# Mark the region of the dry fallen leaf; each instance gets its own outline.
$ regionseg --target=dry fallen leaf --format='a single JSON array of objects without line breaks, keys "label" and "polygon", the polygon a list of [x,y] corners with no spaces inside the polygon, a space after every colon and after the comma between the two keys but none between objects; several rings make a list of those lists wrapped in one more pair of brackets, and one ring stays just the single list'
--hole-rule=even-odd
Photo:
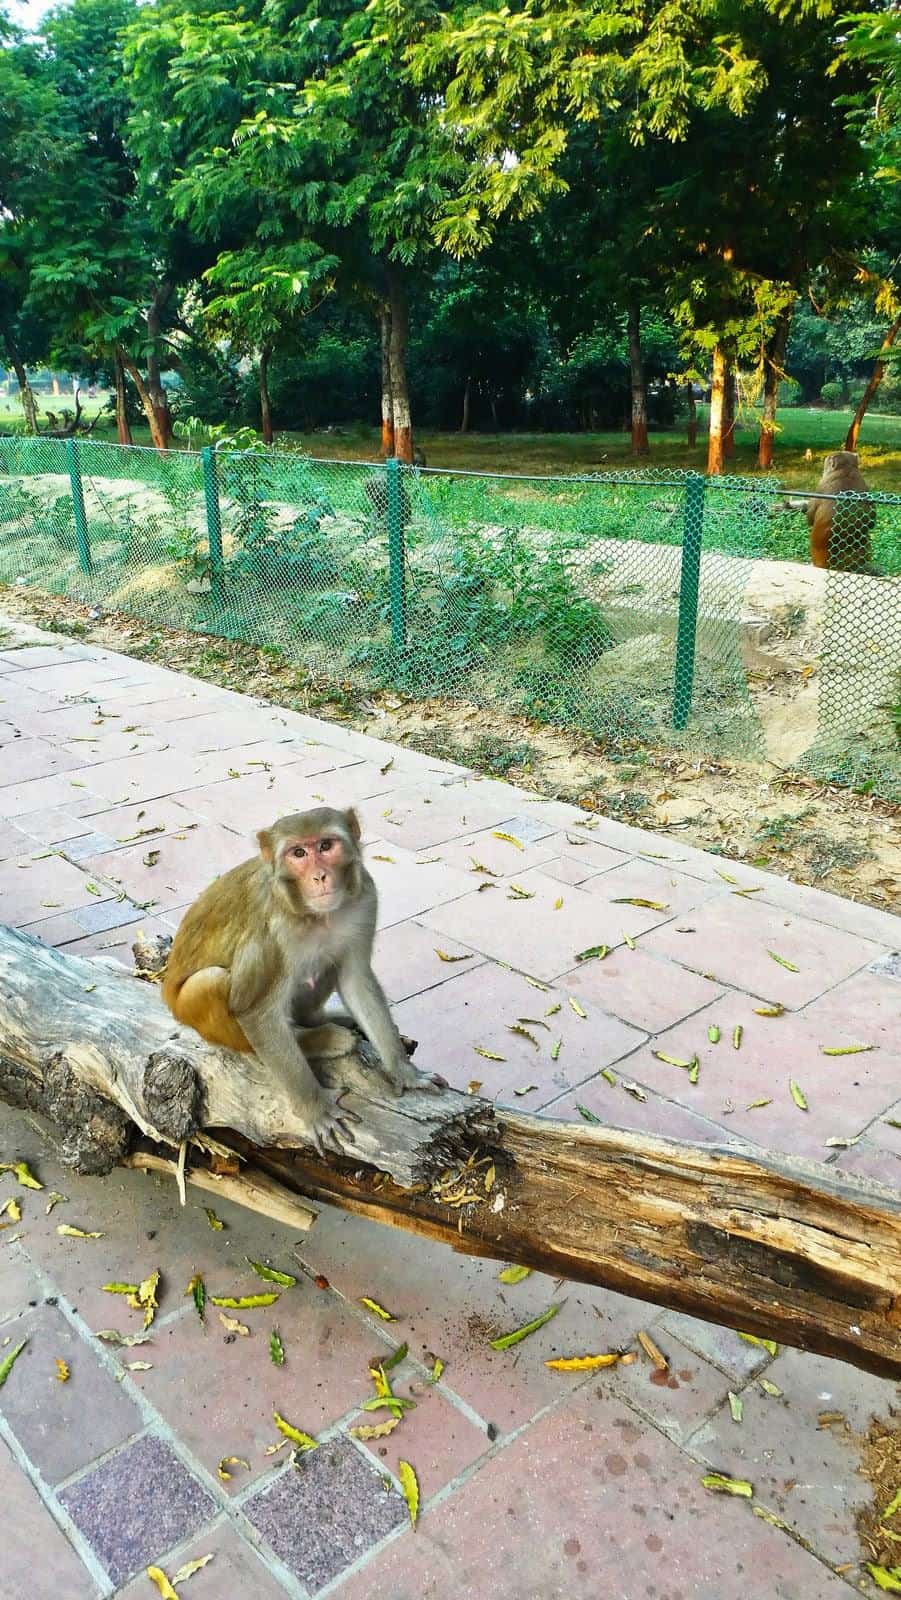
[{"label": "dry fallen leaf", "polygon": [[384,1321],[392,1321],[396,1320],[395,1316],[370,1297],[362,1296],[359,1302]]},{"label": "dry fallen leaf", "polygon": [[544,1364],[547,1368],[563,1372],[592,1370],[614,1366],[620,1362],[621,1357],[619,1352],[607,1352],[600,1354],[546,1360]]},{"label": "dry fallen leaf", "polygon": [[503,831],[497,830],[492,830],[492,836],[498,839],[513,845],[519,850],[523,851],[525,847],[521,841],[513,835]]},{"label": "dry fallen leaf", "polygon": [[156,1586],[162,1600],[179,1600],[177,1593],[163,1570],[156,1566],[147,1566],[146,1575]]},{"label": "dry fallen leaf", "polygon": [[13,1172],[16,1179],[22,1186],[38,1191],[43,1189],[44,1185],[35,1178],[27,1162],[21,1161],[10,1163],[0,1163],[0,1173],[7,1172]]},{"label": "dry fallen leaf", "polygon": [[738,1337],[743,1341],[757,1347],[765,1349],[771,1356],[776,1356],[778,1352],[778,1346],[776,1341],[768,1338],[762,1338],[752,1334],[743,1332],[739,1332]]},{"label": "dry fallen leaf", "polygon": [[578,1001],[573,996],[568,997],[570,1007],[577,1016],[582,1019],[587,1019],[587,1014]]},{"label": "dry fallen leaf", "polygon": [[214,1553],[209,1553],[203,1557],[191,1560],[182,1565],[173,1576],[172,1581],[174,1587],[182,1583],[209,1564],[214,1558]]},{"label": "dry fallen leaf", "polygon": [[420,1500],[419,1486],[416,1474],[411,1464],[401,1459],[398,1463],[398,1476],[410,1516],[411,1526],[415,1529],[418,1515]]},{"label": "dry fallen leaf", "polygon": [[298,1281],[296,1276],[286,1273],[265,1265],[250,1258],[245,1257],[249,1265],[256,1275],[266,1281],[275,1283],[283,1287],[295,1287]]},{"label": "dry fallen leaf", "polygon": [[235,1456],[227,1456],[222,1458],[218,1464],[217,1471],[218,1478],[223,1481],[230,1481],[234,1474],[228,1469],[236,1466],[240,1466],[250,1470],[250,1464],[246,1459]]},{"label": "dry fallen leaf", "polygon": [[400,1416],[392,1416],[377,1424],[366,1424],[353,1427],[349,1430],[352,1437],[364,1441],[384,1438],[391,1434],[397,1427],[401,1420]]},{"label": "dry fallen leaf", "polygon": [[56,1230],[57,1234],[64,1237],[70,1237],[84,1239],[98,1239],[103,1237],[102,1232],[86,1231],[81,1229],[67,1224],[59,1224]]},{"label": "dry fallen leaf", "polygon": [[472,1046],[475,1053],[488,1060],[498,1062],[504,1062],[507,1058],[478,1045]]},{"label": "dry fallen leaf", "polygon": [[519,1265],[512,1265],[503,1269],[499,1274],[499,1281],[509,1285],[515,1285],[522,1281],[530,1275],[532,1271],[530,1267]]},{"label": "dry fallen leaf", "polygon": [[793,963],[769,948],[766,953],[778,964],[787,970],[794,973],[798,973],[800,969]]},{"label": "dry fallen leaf", "polygon": [[753,1497],[753,1487],[751,1483],[745,1480],[730,1478],[718,1473],[709,1473],[702,1477],[701,1482],[704,1487],[711,1491],[736,1496],[749,1498]]},{"label": "dry fallen leaf", "polygon": [[248,1337],[252,1334],[250,1328],[237,1319],[226,1316],[224,1312],[219,1312],[220,1321],[225,1328],[227,1332],[244,1337]]},{"label": "dry fallen leaf", "polygon": [[4,1215],[8,1216],[11,1222],[17,1223],[22,1220],[22,1210],[20,1202],[13,1196],[10,1196],[0,1209],[0,1216]]},{"label": "dry fallen leaf", "polygon": [[435,953],[442,962],[449,963],[453,963],[473,959],[473,955],[469,952],[458,955],[453,955],[448,953],[439,947],[435,947]]},{"label": "dry fallen leaf", "polygon": [[318,1448],[318,1442],[310,1435],[288,1423],[278,1412],[274,1412],[273,1417],[277,1429],[297,1448],[305,1452],[311,1451]]},{"label": "dry fallen leaf", "polygon": [[211,1303],[217,1306],[229,1309],[255,1309],[267,1307],[275,1303],[280,1297],[278,1293],[271,1293],[238,1297],[232,1296],[209,1296]]},{"label": "dry fallen leaf", "polygon": [[60,1382],[65,1382],[69,1380],[71,1373],[69,1365],[61,1358],[55,1358],[56,1376]]}]

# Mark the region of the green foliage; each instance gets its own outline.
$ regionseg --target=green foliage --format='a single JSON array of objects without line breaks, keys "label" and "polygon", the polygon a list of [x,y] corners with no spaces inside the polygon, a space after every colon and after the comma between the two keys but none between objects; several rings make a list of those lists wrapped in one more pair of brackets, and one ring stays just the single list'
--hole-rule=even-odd
[{"label": "green foliage", "polygon": [[826,405],[832,409],[842,406],[846,400],[846,385],[840,382],[835,381],[826,383],[821,387],[820,394],[821,398]]}]

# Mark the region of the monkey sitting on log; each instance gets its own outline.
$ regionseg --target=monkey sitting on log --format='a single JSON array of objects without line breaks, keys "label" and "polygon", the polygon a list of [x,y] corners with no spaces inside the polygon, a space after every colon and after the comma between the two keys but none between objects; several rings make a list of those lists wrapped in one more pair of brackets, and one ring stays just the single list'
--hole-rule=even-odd
[{"label": "monkey sitting on log", "polygon": [[[354,811],[321,807],[280,819],[257,834],[260,854],[219,877],[187,911],[175,936],[161,990],[161,996],[178,1021],[195,1028],[209,1043],[239,1052],[254,1051],[291,1100],[293,1110],[319,1152],[354,1144],[353,1115],[341,1106],[341,1095],[322,1087],[311,1069],[306,1053],[322,1058],[346,1056],[356,1039],[342,1023],[357,1024],[379,1055],[383,1075],[396,1092],[435,1081],[421,1076],[411,1064],[370,961],[377,918],[377,891],[360,855],[360,824]],[[333,1020],[322,1016],[322,1005],[337,988],[350,1015]]]},{"label": "monkey sitting on log", "polygon": [[825,456],[823,473],[814,495],[801,502],[792,501],[793,506],[803,506],[810,531],[811,560],[815,567],[878,575],[878,569],[873,565],[872,536],[876,521],[876,509],[871,501],[859,500],[838,501],[832,498],[817,498],[821,495],[837,496],[846,492],[866,494],[867,486],[859,468],[857,452],[841,450]]}]

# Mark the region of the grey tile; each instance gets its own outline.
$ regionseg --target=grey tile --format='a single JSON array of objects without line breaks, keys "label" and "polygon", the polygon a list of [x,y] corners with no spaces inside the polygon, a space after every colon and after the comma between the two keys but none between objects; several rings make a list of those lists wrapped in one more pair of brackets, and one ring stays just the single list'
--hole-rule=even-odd
[{"label": "grey tile", "polygon": [[117,848],[117,841],[104,834],[93,832],[61,841],[57,847],[60,852],[71,861],[78,862],[91,856],[109,851]]},{"label": "grey tile", "polygon": [[500,825],[503,829],[523,841],[529,843],[535,843],[554,834],[558,830],[539,818],[520,815],[515,815]]},{"label": "grey tile", "polygon": [[299,1464],[279,1477],[273,1486],[245,1502],[244,1512],[291,1572],[315,1593],[407,1518],[406,1509],[398,1494],[386,1492],[381,1475],[369,1468],[355,1448],[347,1440],[336,1440],[299,1459]]},{"label": "grey tile", "polygon": [[72,913],[75,919],[87,934],[102,932],[142,919],[146,913],[129,901],[115,901],[111,900],[80,907]]},{"label": "grey tile", "polygon": [[169,1549],[195,1532],[216,1513],[213,1500],[161,1439],[145,1436],[111,1457],[61,1493],[59,1498],[115,1583],[119,1584],[148,1564],[158,1561]]},{"label": "grey tile", "polygon": [[735,1331],[681,1313],[667,1312],[661,1320],[661,1327],[677,1337],[696,1353],[723,1371],[736,1383],[743,1381],[762,1369],[771,1358],[764,1349],[746,1342]]}]

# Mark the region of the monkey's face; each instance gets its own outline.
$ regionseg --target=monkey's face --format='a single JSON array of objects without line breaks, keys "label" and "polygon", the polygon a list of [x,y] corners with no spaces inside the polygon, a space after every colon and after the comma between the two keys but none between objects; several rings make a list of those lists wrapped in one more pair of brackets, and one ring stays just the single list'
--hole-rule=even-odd
[{"label": "monkey's face", "polygon": [[276,862],[278,873],[284,881],[296,887],[306,909],[315,915],[326,915],[339,909],[348,890],[352,848],[351,843],[337,830],[286,838],[280,843]]}]

